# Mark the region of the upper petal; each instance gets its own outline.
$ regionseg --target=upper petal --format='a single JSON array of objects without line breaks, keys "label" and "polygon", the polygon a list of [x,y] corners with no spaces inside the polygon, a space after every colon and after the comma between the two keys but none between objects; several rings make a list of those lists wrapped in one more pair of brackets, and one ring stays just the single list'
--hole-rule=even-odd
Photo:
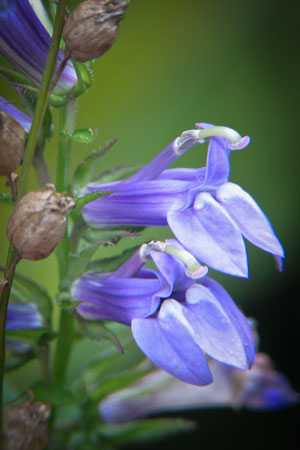
[{"label": "upper petal", "polygon": [[279,241],[274,232],[270,222],[256,202],[250,195],[239,186],[233,183],[228,182],[221,186],[216,192],[216,198],[223,206],[238,225],[242,233],[250,242],[266,251],[281,257],[284,257],[284,251]]},{"label": "upper petal", "polygon": [[120,278],[106,278],[86,275],[77,280],[72,289],[73,296],[82,302],[77,307],[78,312],[86,318],[96,320],[110,320],[115,321],[129,325],[132,319],[138,317],[144,317],[155,312],[159,304],[161,292],[166,291],[165,294],[170,291],[170,287],[163,278],[156,277],[156,272],[153,271],[153,278]]},{"label": "upper petal", "polygon": [[210,194],[204,192],[197,195],[193,208],[188,209],[181,211],[170,211],[167,216],[168,222],[170,227],[177,238],[195,257],[212,268],[233,275],[244,277],[248,276],[247,256],[244,242],[240,232],[237,226],[232,220],[227,212],[213,198]]},{"label": "upper petal", "polygon": [[183,307],[176,301],[171,299],[164,301],[157,317],[142,319],[134,319],[132,323],[132,331],[134,338],[141,349],[155,364],[177,378],[188,383],[198,385],[206,385],[212,381],[211,373],[206,360],[200,348],[194,340],[194,333],[183,313]]}]

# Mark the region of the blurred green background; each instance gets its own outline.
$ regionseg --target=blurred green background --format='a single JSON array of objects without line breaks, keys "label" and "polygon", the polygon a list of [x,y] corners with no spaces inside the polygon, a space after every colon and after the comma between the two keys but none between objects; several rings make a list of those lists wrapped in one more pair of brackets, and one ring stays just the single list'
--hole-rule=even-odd
[{"label": "blurred green background", "polygon": [[[238,183],[256,199],[270,219],[287,252],[283,274],[277,272],[271,256],[249,245],[250,280],[239,279],[210,272],[223,284],[247,315],[257,318],[262,350],[267,351],[275,361],[278,369],[288,375],[294,386],[300,390],[299,345],[299,309],[297,295],[299,236],[298,216],[299,212],[299,147],[298,143],[299,77],[299,40],[296,33],[299,14],[298,2],[279,0],[226,1],[178,0],[132,0],[120,28],[119,39],[109,52],[94,64],[94,83],[88,92],[79,99],[77,128],[91,128],[100,130],[95,145],[74,144],[72,151],[72,168],[94,148],[113,138],[118,138],[117,144],[103,160],[103,169],[121,164],[146,163],[184,130],[193,128],[195,122],[206,122],[233,127],[241,133],[251,135],[251,145],[243,151],[234,153],[231,158],[231,181]],[[21,261],[18,270],[44,284],[53,295],[57,291],[56,258],[52,255],[42,262]],[[205,161],[206,147],[199,145],[182,158],[176,165],[197,167]],[[10,209],[1,205],[1,264],[5,262],[7,246],[5,228]],[[47,160],[53,177],[55,173],[56,139],[52,139],[46,150]],[[170,236],[165,230],[150,229],[141,240]],[[7,97],[9,91],[4,80],[0,80],[0,94]],[[136,242],[131,238],[121,245],[133,246]],[[32,171],[32,188],[36,187],[35,175]],[[117,247],[109,252],[118,252]],[[1,179],[1,189],[5,182]]]}]

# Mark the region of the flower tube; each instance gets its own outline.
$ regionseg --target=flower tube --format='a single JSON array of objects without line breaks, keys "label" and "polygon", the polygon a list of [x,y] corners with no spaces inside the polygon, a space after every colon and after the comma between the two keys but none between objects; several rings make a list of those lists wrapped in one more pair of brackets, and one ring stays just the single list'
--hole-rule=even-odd
[{"label": "flower tube", "polygon": [[[182,245],[198,259],[212,268],[235,276],[248,277],[247,254],[244,239],[245,238],[258,247],[272,254],[279,260],[284,256],[284,251],[268,219],[254,199],[238,185],[228,181],[230,170],[229,158],[231,151],[243,149],[251,140],[247,137],[242,137],[234,130],[224,127],[215,127],[209,124],[197,124],[198,129],[184,132],[148,164],[130,178],[117,182],[102,184],[96,182],[88,184],[84,193],[107,190],[114,191],[112,195],[100,198],[86,205],[83,209],[83,215],[88,224],[93,227],[120,226],[168,226]],[[168,170],[169,165],[189,149],[199,143],[203,143],[205,138],[209,138],[209,142],[206,166],[198,169],[181,168]]]},{"label": "flower tube", "polygon": [[26,133],[28,133],[31,127],[32,122],[32,118],[26,114],[24,113],[13,105],[8,102],[2,97],[0,95],[0,110],[4,110],[5,111],[15,118],[20,124],[22,126]]},{"label": "flower tube", "polygon": [[[35,11],[37,11],[45,13],[42,3],[38,0],[34,2],[34,9],[29,0],[0,0],[0,53],[10,61],[14,68],[22,72],[38,86],[41,82],[42,76],[46,64],[51,38],[49,33],[39,18]],[[68,62],[55,88],[54,92],[57,94],[65,93],[71,90],[77,82],[76,73],[72,63]],[[64,53],[60,50],[58,55],[56,69],[57,70],[64,57]]]},{"label": "flower tube", "polygon": [[[252,331],[246,318],[239,310],[225,289],[215,281],[207,277],[203,277],[208,270],[202,266],[194,267],[194,261],[188,269],[180,258],[180,250],[183,250],[183,260],[187,261],[186,252],[177,241],[171,240],[165,245],[149,244],[144,246],[116,271],[108,274],[89,273],[85,275],[74,283],[72,295],[82,302],[76,307],[79,314],[88,319],[97,320],[111,320],[130,325],[134,339],[144,354],[159,367],[182,381],[196,385],[205,385],[211,383],[213,379],[206,356],[242,370],[248,369],[254,360],[255,348]],[[154,262],[158,270],[146,269],[142,266],[150,259]],[[190,275],[191,271],[202,279],[199,284]],[[168,247],[174,247],[177,251],[175,257],[170,253]]]}]

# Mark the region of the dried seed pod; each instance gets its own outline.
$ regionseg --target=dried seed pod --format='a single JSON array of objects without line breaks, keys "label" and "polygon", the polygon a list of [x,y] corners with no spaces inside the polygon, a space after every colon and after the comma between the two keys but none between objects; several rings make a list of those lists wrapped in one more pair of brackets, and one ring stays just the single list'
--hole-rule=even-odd
[{"label": "dried seed pod", "polygon": [[16,119],[4,110],[0,110],[0,175],[8,175],[14,171],[20,163],[22,159],[25,147],[26,135],[25,131]]},{"label": "dried seed pod", "polygon": [[3,421],[4,435],[4,450],[43,450],[47,442],[48,426],[48,420],[50,416],[50,406],[39,401],[27,401],[8,408],[4,413]]},{"label": "dried seed pod", "polygon": [[106,52],[113,44],[117,38],[119,25],[126,8],[131,0],[100,0],[96,1],[88,0],[81,3],[70,15],[67,19],[63,31],[63,37],[66,45],[66,49],[72,59],[81,62],[85,62],[97,58]]},{"label": "dried seed pod", "polygon": [[15,247],[22,258],[32,260],[37,260],[46,258],[54,249],[58,245],[62,238],[66,227],[66,217],[67,211],[75,206],[75,202],[72,198],[56,192],[54,185],[48,184],[42,189],[28,193],[19,201],[8,222],[7,229],[7,234],[10,241]]}]

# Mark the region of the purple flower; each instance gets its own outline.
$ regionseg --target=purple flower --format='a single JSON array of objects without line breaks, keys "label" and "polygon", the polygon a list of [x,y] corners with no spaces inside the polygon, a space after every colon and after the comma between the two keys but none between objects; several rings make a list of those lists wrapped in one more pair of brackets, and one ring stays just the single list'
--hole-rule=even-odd
[{"label": "purple flower", "polygon": [[[284,251],[267,218],[253,198],[239,186],[228,181],[230,171],[229,158],[231,151],[244,148],[251,140],[247,137],[243,138],[234,130],[223,127],[217,127],[207,124],[197,124],[198,130],[190,130],[183,133],[147,165],[131,177],[123,181],[103,184],[91,182],[86,188],[85,193],[101,190],[110,190],[114,192],[112,195],[100,198],[86,205],[83,210],[84,219],[93,227],[100,227],[120,225],[155,226],[168,226],[182,245],[198,259],[212,268],[232,275],[248,277],[247,253],[243,236],[258,247],[272,254],[278,259],[284,256]],[[206,137],[210,137],[206,166],[199,169],[180,168],[176,169],[166,169],[174,160],[198,143],[203,143]]]},{"label": "purple flower", "polygon": [[31,303],[14,303],[10,302],[8,306],[6,324],[6,330],[28,329],[40,327],[42,326],[42,318],[35,305]]},{"label": "purple flower", "polygon": [[259,410],[272,410],[294,405],[299,402],[299,394],[295,392],[287,378],[279,372],[275,371],[270,359],[266,354],[258,353],[252,367],[249,371],[242,372],[212,360],[210,365],[214,379],[214,383],[201,389],[184,383],[159,370],[154,371],[127,388],[113,393],[103,400],[99,406],[99,411],[104,421],[112,424],[136,420],[151,414],[159,414],[168,412],[220,407],[245,408]]},{"label": "purple flower", "polygon": [[[42,317],[38,311],[35,305],[31,303],[14,303],[10,302],[8,305],[6,323],[6,329],[9,330],[30,329],[42,327]],[[18,341],[16,340],[6,339],[6,348],[15,353],[21,353],[28,350],[30,347],[30,345],[24,342]]]},{"label": "purple flower", "polygon": [[[38,0],[32,3],[28,0],[0,0],[0,53],[10,61],[14,68],[21,71],[37,85],[41,84],[42,75],[45,67],[51,40],[51,24],[47,17],[42,3]],[[55,93],[64,93],[73,88],[77,81],[75,70],[71,62],[68,62],[55,89]],[[59,51],[56,70],[64,57],[63,52]],[[43,25],[47,23],[47,29]],[[43,19],[43,24],[39,18]]]},{"label": "purple flower", "polygon": [[[163,249],[152,243],[145,246],[116,271],[108,274],[89,273],[77,280],[73,287],[73,296],[82,301],[76,309],[84,318],[96,320],[111,320],[130,325],[134,339],[143,352],[158,366],[177,378],[191,384],[204,385],[212,382],[212,375],[205,355],[232,366],[245,370],[252,364],[255,352],[253,335],[247,320],[236,306],[227,292],[215,281],[207,277],[201,280],[201,284],[196,283],[194,277],[198,277],[206,273],[207,269],[202,266],[193,267],[195,260],[176,241],[170,240]],[[152,259],[159,271],[143,268],[147,257]],[[188,272],[184,263],[189,256],[192,261]]]},{"label": "purple flower", "polygon": [[11,104],[4,99],[4,98],[0,96],[0,110],[4,110],[16,119],[24,129],[26,133],[28,133],[31,127],[32,119],[31,117],[27,115]]}]

